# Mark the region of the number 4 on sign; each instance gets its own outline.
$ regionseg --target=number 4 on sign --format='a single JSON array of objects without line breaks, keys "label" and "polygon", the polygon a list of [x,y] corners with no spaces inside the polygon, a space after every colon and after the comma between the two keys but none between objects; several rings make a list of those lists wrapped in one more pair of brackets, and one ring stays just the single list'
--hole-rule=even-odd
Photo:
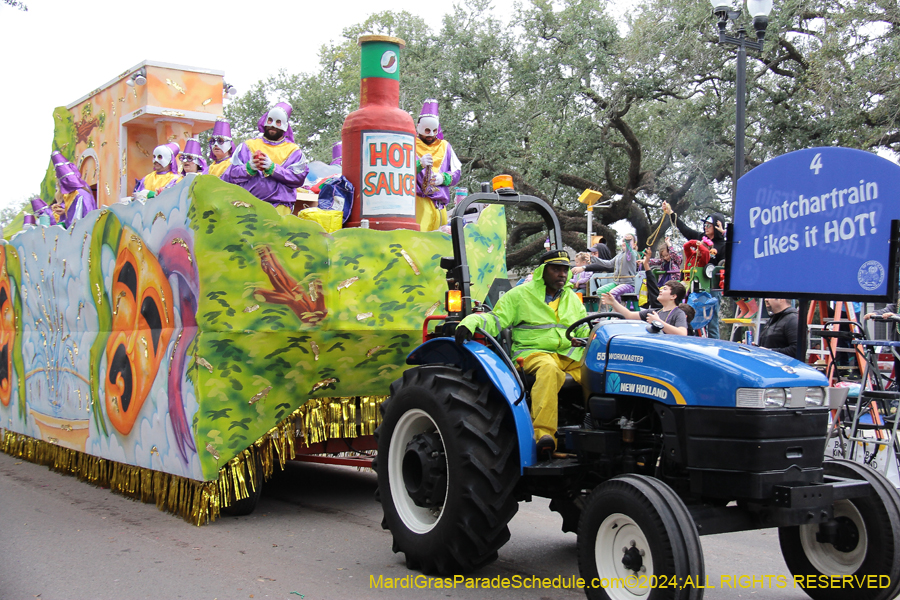
[{"label": "number 4 on sign", "polygon": [[823,164],[821,158],[821,153],[817,153],[814,157],[810,165],[810,170],[813,170],[815,175],[818,175],[821,168],[823,168]]}]

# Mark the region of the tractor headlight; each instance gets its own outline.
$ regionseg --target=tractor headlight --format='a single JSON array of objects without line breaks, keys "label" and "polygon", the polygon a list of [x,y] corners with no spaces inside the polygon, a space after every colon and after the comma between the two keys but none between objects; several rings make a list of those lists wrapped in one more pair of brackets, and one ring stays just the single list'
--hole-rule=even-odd
[{"label": "tractor headlight", "polygon": [[785,389],[781,388],[770,388],[765,390],[765,408],[781,408],[785,406],[786,399],[787,397]]},{"label": "tractor headlight", "polygon": [[825,388],[817,387],[795,387],[793,388],[738,388],[736,395],[736,407],[741,408],[793,408],[822,407],[826,398]]},{"label": "tractor headlight", "polygon": [[822,407],[826,399],[825,388],[817,387],[809,387],[806,392],[806,406],[815,407]]}]

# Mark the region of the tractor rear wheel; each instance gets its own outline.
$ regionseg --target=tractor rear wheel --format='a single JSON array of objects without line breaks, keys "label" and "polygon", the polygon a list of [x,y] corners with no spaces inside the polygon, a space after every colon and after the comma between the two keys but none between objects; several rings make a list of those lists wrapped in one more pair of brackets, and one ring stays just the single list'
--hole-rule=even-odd
[{"label": "tractor rear wheel", "polygon": [[[803,585],[805,593],[816,600],[836,600],[842,598],[852,598],[862,600],[893,600],[900,591],[900,496],[893,484],[877,472],[865,466],[848,460],[836,459],[824,461],[825,474],[851,479],[868,481],[872,492],[867,496],[836,501],[833,508],[836,525],[833,541],[819,541],[820,526],[815,524],[779,528],[779,540],[786,565],[793,576],[803,576],[809,587]],[[824,585],[832,581],[841,581],[840,585]],[[855,583],[854,587],[845,586],[845,582]],[[844,579],[830,580],[831,576]]]},{"label": "tractor rear wheel", "polygon": [[383,420],[375,434],[378,444],[378,454],[375,465],[378,476],[378,496],[384,511],[383,526],[392,532],[394,552],[404,552],[408,568],[446,575],[473,571],[495,560],[499,549],[509,538],[508,523],[517,511],[514,489],[519,477],[518,447],[508,406],[491,395],[489,386],[476,381],[472,371],[465,373],[451,366],[436,365],[412,368],[391,385],[391,396],[382,406]]}]

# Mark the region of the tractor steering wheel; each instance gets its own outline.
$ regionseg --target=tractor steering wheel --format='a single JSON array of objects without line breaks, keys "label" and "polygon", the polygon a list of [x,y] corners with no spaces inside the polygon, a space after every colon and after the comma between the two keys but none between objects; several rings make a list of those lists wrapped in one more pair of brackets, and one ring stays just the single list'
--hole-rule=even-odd
[{"label": "tractor steering wheel", "polygon": [[[613,318],[624,319],[624,316],[616,312],[601,312],[599,313],[593,313],[576,321],[569,326],[565,333],[565,337],[571,342],[573,339],[573,331],[585,323],[590,323],[605,318]],[[593,329],[594,325],[592,323],[591,328]]]}]

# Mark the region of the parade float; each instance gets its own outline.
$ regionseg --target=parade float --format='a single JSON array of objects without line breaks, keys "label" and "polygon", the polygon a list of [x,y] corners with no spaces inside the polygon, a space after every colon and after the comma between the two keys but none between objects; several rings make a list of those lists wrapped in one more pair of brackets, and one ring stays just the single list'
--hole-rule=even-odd
[{"label": "parade float", "polygon": [[[95,190],[101,207],[67,229],[50,225],[20,232],[0,247],[0,412],[2,450],[174,512],[199,525],[216,518],[222,508],[252,496],[274,467],[303,454],[317,460],[330,455],[347,465],[375,445],[372,435],[380,420],[378,408],[393,381],[407,368],[405,356],[423,340],[423,321],[441,311],[446,282],[440,259],[452,253],[449,234],[390,227],[386,230],[346,228],[328,234],[317,222],[281,214],[243,189],[208,175],[192,175],[149,201],[120,201],[137,178],[151,170],[150,152],[157,144],[183,141],[212,126],[222,106],[223,74],[145,62],[84,98],[56,112],[53,148],[75,164]],[[504,210],[497,205],[466,229],[475,298],[484,298],[495,279],[506,279]],[[412,216],[378,209],[379,201],[410,208],[413,198],[389,198],[373,193],[361,200],[362,215]],[[386,67],[394,82],[401,40],[385,50],[381,36],[371,44],[379,53],[394,52]],[[52,198],[55,180],[49,170],[41,194]]]}]

